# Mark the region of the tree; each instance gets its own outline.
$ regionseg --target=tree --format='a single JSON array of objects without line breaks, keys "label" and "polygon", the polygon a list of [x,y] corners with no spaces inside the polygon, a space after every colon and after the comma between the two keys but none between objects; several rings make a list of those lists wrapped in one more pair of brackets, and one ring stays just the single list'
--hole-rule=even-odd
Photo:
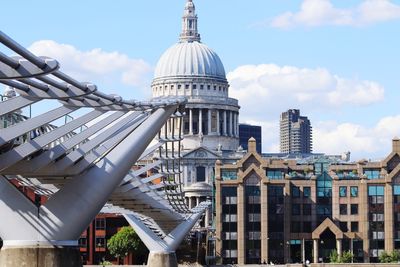
[{"label": "tree", "polygon": [[131,252],[136,252],[140,253],[145,251],[145,246],[144,245],[138,236],[132,228],[133,227],[127,226],[129,227],[123,227],[115,234],[108,240],[107,245],[110,254],[117,258],[123,258],[127,256]]}]

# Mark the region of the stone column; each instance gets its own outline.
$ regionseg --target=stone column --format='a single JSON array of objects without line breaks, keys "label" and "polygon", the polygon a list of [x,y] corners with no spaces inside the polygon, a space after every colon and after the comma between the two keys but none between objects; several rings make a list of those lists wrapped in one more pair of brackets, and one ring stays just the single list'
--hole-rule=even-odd
[{"label": "stone column", "polygon": [[313,263],[318,263],[318,239],[314,239],[313,242]]},{"label": "stone column", "polygon": [[209,109],[207,109],[208,117],[208,126],[207,124],[208,128],[208,132],[207,130],[209,136],[211,132],[211,110]]},{"label": "stone column", "polygon": [[304,265],[306,261],[305,252],[305,241],[304,237],[301,241],[301,258]]},{"label": "stone column", "polygon": [[231,111],[229,111],[229,115],[230,125],[229,125],[230,127],[229,132],[229,136],[233,136],[233,112]]},{"label": "stone column", "polygon": [[234,113],[236,114],[236,137],[239,137],[239,113],[238,112]]},{"label": "stone column", "polygon": [[206,228],[209,224],[210,216],[210,210],[208,209],[206,209],[205,214],[205,226]]},{"label": "stone column", "polygon": [[342,239],[337,239],[336,242],[336,247],[338,255],[340,258],[342,255]]},{"label": "stone column", "polygon": [[199,117],[198,121],[199,119],[198,123],[199,135],[202,134],[203,134],[202,123],[203,119],[202,118],[202,109],[199,109]]},{"label": "stone column", "polygon": [[193,198],[191,195],[189,198],[189,208],[192,209],[193,207]]},{"label": "stone column", "polygon": [[193,135],[193,118],[192,109],[189,109],[189,134],[192,135]]},{"label": "stone column", "polygon": [[200,202],[200,197],[196,197],[196,206],[198,206]]},{"label": "stone column", "polygon": [[268,251],[268,238],[269,240],[268,233],[268,191],[267,184],[261,183],[261,262],[269,262]]},{"label": "stone column", "polygon": [[224,110],[223,113],[223,134],[226,135],[227,135],[227,117],[226,110]]},{"label": "stone column", "polygon": [[236,113],[232,111],[233,115],[233,131],[232,136],[236,137],[236,127],[237,129],[236,124]]},{"label": "stone column", "polygon": [[217,114],[216,118],[217,122],[217,134],[220,135],[220,121],[219,114],[219,110],[218,109],[216,110]]},{"label": "stone column", "polygon": [[237,230],[238,238],[237,242],[238,248],[238,264],[245,264],[245,241],[246,243],[245,234],[245,210],[244,212],[245,204],[244,184],[239,184],[238,188],[237,205],[238,218],[237,219]]},{"label": "stone column", "polygon": [[384,219],[385,247],[385,251],[390,252],[392,252],[394,248],[394,242],[393,238],[394,234],[393,229],[394,229],[393,224],[393,188],[392,184],[388,183],[387,183],[385,187],[384,198]]}]

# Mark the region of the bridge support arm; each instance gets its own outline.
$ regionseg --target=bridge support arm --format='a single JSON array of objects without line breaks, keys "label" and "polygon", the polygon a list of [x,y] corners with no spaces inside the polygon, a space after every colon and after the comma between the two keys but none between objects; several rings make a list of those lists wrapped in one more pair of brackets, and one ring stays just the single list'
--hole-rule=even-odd
[{"label": "bridge support arm", "polygon": [[150,250],[147,267],[178,267],[175,251],[184,238],[189,232],[203,213],[201,212],[198,213],[195,213],[190,216],[182,221],[176,228],[163,238],[158,236],[138,218],[133,214],[125,214],[124,216],[128,222],[132,227],[138,235],[149,250]]}]

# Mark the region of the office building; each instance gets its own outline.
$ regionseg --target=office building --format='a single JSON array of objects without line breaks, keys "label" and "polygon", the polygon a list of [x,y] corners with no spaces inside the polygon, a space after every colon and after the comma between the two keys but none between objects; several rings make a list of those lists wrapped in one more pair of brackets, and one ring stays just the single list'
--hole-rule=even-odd
[{"label": "office building", "polygon": [[312,129],[311,124],[309,120],[306,116],[300,116],[300,110],[294,109],[290,109],[287,111],[282,113],[280,117],[280,151],[283,153],[312,153]]},{"label": "office building", "polygon": [[385,251],[389,252],[400,249],[400,139],[394,138],[391,153],[383,160],[375,162],[363,160],[356,162],[343,161],[338,157],[318,155],[300,159],[265,158],[256,153],[256,141],[250,138],[248,153],[234,164],[216,163],[216,254],[221,256],[219,262],[227,264],[245,264],[269,262],[278,263],[301,262],[327,262],[330,254],[335,248],[340,256],[345,250],[353,253],[355,262],[377,262],[379,254]]},{"label": "office building", "polygon": [[257,152],[261,154],[262,152],[262,130],[261,126],[252,125],[248,124],[240,123],[239,126],[239,145],[245,150],[249,149],[248,148],[248,141],[252,136],[256,141],[256,148]]}]

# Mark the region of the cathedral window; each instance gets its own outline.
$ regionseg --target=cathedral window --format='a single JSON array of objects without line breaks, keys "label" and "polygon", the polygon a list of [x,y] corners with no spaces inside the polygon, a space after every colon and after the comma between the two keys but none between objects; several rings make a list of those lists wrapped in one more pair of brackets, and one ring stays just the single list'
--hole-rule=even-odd
[{"label": "cathedral window", "polygon": [[189,84],[186,84],[185,87],[185,89],[189,89]]},{"label": "cathedral window", "polygon": [[209,85],[207,85],[207,89],[210,90],[211,86]]},{"label": "cathedral window", "polygon": [[198,88],[197,87],[196,84],[193,84],[192,87],[194,89]]},{"label": "cathedral window", "polygon": [[181,89],[181,84],[178,84],[178,89]]},{"label": "cathedral window", "polygon": [[202,90],[204,89],[204,85],[202,83],[200,86],[201,91]]}]

